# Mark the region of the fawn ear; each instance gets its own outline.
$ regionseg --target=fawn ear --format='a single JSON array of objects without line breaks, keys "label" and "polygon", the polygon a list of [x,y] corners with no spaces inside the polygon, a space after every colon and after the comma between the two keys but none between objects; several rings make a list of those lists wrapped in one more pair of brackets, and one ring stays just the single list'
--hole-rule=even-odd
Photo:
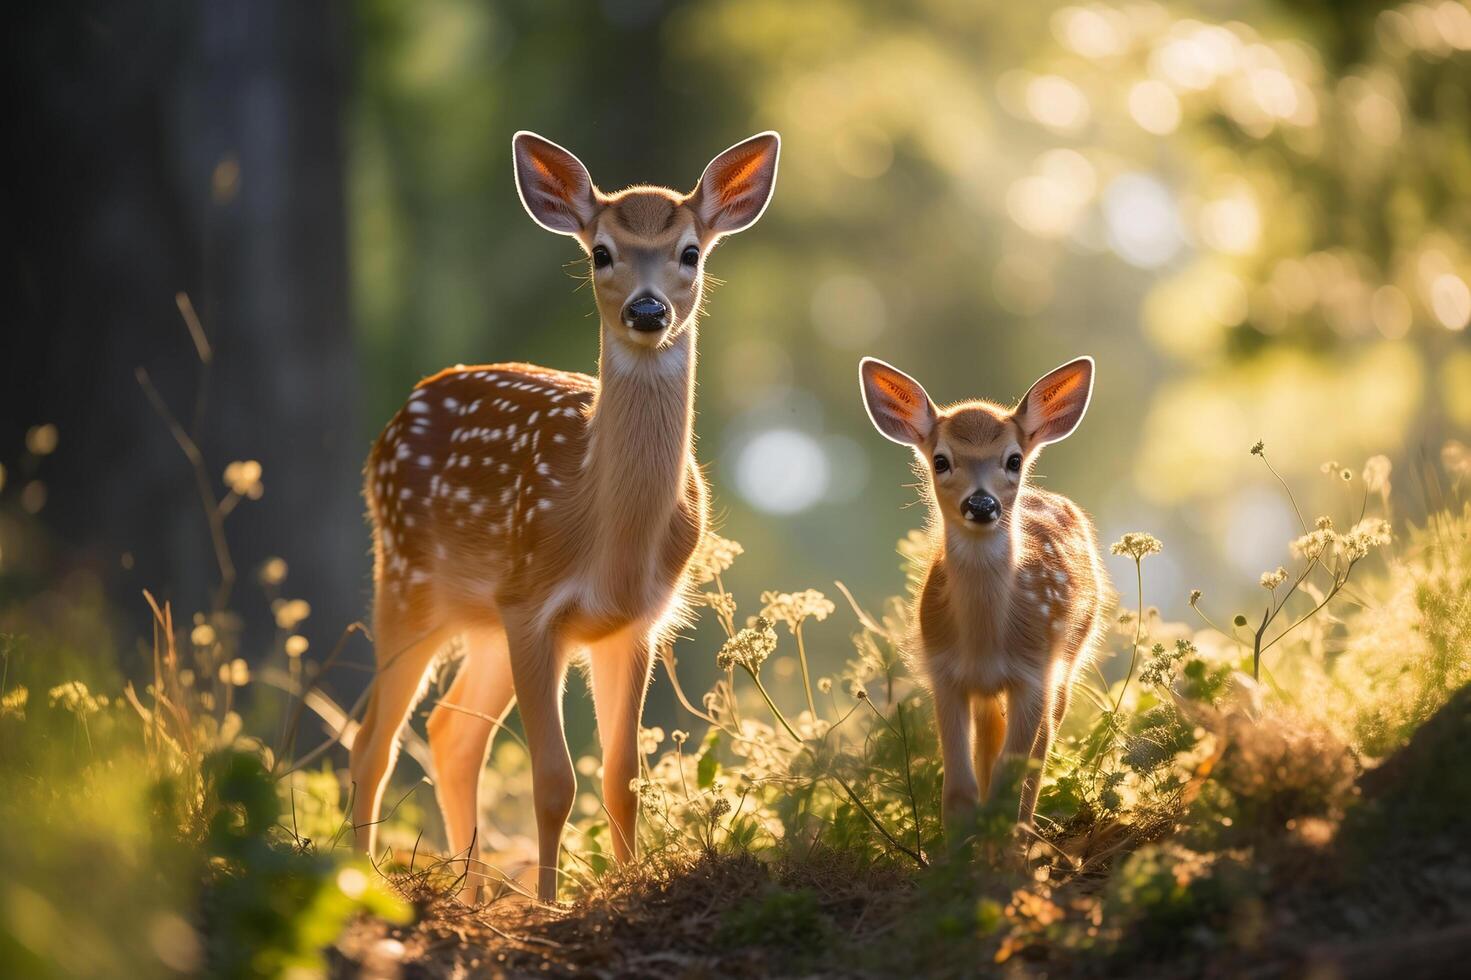
[{"label": "fawn ear", "polygon": [[598,210],[595,187],[584,165],[568,150],[529,131],[518,131],[513,138],[513,157],[518,193],[527,212],[543,228],[561,234],[577,234],[591,222]]},{"label": "fawn ear", "polygon": [[724,151],[708,164],[692,196],[692,203],[701,222],[714,233],[721,235],[739,232],[751,226],[760,218],[770,200],[777,175],[780,141],[778,133],[769,131],[749,138]]},{"label": "fawn ear", "polygon": [[1041,378],[1030,388],[1013,413],[1013,417],[1022,431],[1027,450],[1065,438],[1075,430],[1084,416],[1091,398],[1094,374],[1094,360],[1090,357],[1084,356],[1061,366]]},{"label": "fawn ear", "polygon": [[920,446],[926,444],[933,432],[937,418],[936,409],[922,386],[912,378],[883,361],[866,356],[860,363],[860,385],[866,409],[875,428],[889,440],[905,445]]}]

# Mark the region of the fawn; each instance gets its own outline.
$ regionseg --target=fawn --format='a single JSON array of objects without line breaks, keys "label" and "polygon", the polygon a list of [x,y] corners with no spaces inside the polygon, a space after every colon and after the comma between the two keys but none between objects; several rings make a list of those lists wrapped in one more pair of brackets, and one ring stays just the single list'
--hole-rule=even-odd
[{"label": "fawn", "polygon": [[428,734],[450,852],[466,861],[465,899],[478,893],[477,790],[491,739],[513,702],[519,704],[531,761],[539,856],[538,896],[555,900],[560,840],[574,801],[575,779],[564,732],[562,694],[569,658],[585,650],[604,761],[603,789],[617,859],[628,862],[635,854],[639,723],[655,649],[682,618],[686,566],[706,526],[707,492],[692,446],[696,328],[707,254],[722,237],[753,225],[767,207],[777,174],[779,136],[768,131],[718,154],[689,194],[644,185],[605,195],[570,151],[526,131],[513,139],[515,175],[522,204],[542,228],[575,238],[588,257],[601,330],[598,378],[517,363],[452,368],[422,381],[376,441],[367,460],[365,492],[374,533],[374,636],[377,670],[365,715],[352,745],[353,817],[359,849],[372,853],[384,785],[395,760],[399,734],[446,646],[458,639],[464,658],[447,693],[428,718]]},{"label": "fawn", "polygon": [[1081,421],[1091,398],[1094,361],[1086,357],[1067,363],[1038,380],[1013,409],[985,401],[964,401],[939,410],[918,382],[882,361],[866,357],[860,364],[860,382],[868,416],[882,435],[916,450],[915,468],[926,488],[932,549],[918,597],[912,648],[933,694],[943,761],[942,814],[948,837],[956,838],[967,829],[980,799],[989,794],[1001,752],[1028,760],[1019,805],[1019,823],[1030,828],[1049,747],[1067,709],[1071,683],[1101,638],[1109,591],[1090,519],[1070,499],[1033,487],[1027,478],[1042,446],[1068,437]]}]

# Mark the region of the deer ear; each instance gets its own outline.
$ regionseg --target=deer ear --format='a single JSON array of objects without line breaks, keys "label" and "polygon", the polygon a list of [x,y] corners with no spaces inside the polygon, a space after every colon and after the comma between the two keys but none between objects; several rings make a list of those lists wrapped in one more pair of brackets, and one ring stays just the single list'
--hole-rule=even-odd
[{"label": "deer ear", "polygon": [[576,234],[590,224],[598,209],[595,187],[585,167],[573,154],[562,147],[531,132],[521,130],[513,137],[513,157],[518,193],[527,212],[543,228],[561,234]]},{"label": "deer ear", "polygon": [[1070,435],[1080,423],[1090,402],[1094,375],[1094,359],[1085,356],[1065,364],[1042,377],[1030,388],[1013,413],[1013,417],[1022,431],[1027,450],[1058,441]]},{"label": "deer ear", "polygon": [[875,428],[889,440],[905,445],[922,446],[927,443],[933,432],[937,418],[936,409],[922,386],[903,372],[876,358],[864,357],[860,363],[860,385],[866,409]]},{"label": "deer ear", "polygon": [[769,131],[752,137],[727,149],[708,164],[692,196],[695,209],[700,221],[714,233],[722,235],[741,231],[755,223],[761,216],[770,200],[777,175],[780,140],[778,133]]}]

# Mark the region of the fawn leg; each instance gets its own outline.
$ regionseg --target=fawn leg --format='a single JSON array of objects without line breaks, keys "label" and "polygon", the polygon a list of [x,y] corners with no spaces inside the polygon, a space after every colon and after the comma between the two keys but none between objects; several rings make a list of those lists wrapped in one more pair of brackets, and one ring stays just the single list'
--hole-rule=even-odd
[{"label": "fawn leg", "polygon": [[1045,689],[1040,685],[1019,685],[1008,690],[1008,720],[1006,750],[1007,756],[1025,759],[1025,770],[1022,780],[1018,816],[1019,823],[1028,826],[1032,823],[1046,759],[1052,743],[1054,707],[1049,704]]},{"label": "fawn leg", "polygon": [[534,806],[538,831],[538,897],[545,902],[556,901],[560,840],[575,799],[575,776],[565,737],[562,701],[566,664],[557,636],[549,629],[538,629],[531,622],[514,623],[506,622],[510,662],[516,699],[522,717],[532,768]]},{"label": "fawn leg", "polygon": [[992,789],[994,769],[1004,746],[1006,731],[1006,718],[997,695],[978,694],[972,698],[971,707],[975,729],[973,758],[979,786],[979,795],[982,800],[988,798]]},{"label": "fawn leg", "polygon": [[352,786],[352,817],[357,850],[370,855],[374,850],[383,792],[396,760],[400,733],[419,694],[423,679],[438,652],[454,633],[449,627],[425,631],[399,621],[384,621],[380,618],[375,634],[378,668],[373,680],[367,709],[352,743],[349,769]]},{"label": "fawn leg", "polygon": [[960,836],[968,827],[979,800],[979,789],[973,767],[972,720],[968,699],[964,693],[939,683],[933,690],[943,767],[942,816],[947,836],[954,843],[959,843]]},{"label": "fawn leg", "polygon": [[603,792],[612,827],[614,854],[620,862],[627,862],[636,855],[638,803],[637,793],[629,784],[639,776],[638,731],[643,704],[650,677],[652,646],[651,637],[641,632],[623,631],[593,646],[590,651],[592,688],[603,755]]},{"label": "fawn leg", "polygon": [[465,860],[465,882],[459,897],[468,904],[474,903],[485,877],[480,871],[481,846],[477,832],[479,784],[489,747],[515,696],[505,633],[498,629],[482,629],[466,634],[466,653],[447,693],[429,716],[427,730],[436,770],[436,792],[442,813],[451,857]]}]

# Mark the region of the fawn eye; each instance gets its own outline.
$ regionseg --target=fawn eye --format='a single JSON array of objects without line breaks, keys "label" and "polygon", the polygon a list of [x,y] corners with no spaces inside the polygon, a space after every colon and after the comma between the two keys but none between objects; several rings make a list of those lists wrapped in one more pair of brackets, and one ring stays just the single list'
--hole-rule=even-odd
[{"label": "fawn eye", "polygon": [[592,251],[592,257],[595,268],[605,268],[611,265],[612,261],[612,257],[608,249],[601,245],[596,245]]},{"label": "fawn eye", "polygon": [[943,453],[935,456],[933,461],[935,472],[941,474],[949,471],[951,467],[948,459]]},{"label": "fawn eye", "polygon": [[686,266],[693,267],[698,265],[700,255],[698,247],[694,245],[690,245],[685,248],[681,255],[681,263]]},{"label": "fawn eye", "polygon": [[1019,473],[1022,465],[1022,457],[1020,453],[1013,453],[1006,459],[1006,469],[1011,472],[1015,473]]}]

